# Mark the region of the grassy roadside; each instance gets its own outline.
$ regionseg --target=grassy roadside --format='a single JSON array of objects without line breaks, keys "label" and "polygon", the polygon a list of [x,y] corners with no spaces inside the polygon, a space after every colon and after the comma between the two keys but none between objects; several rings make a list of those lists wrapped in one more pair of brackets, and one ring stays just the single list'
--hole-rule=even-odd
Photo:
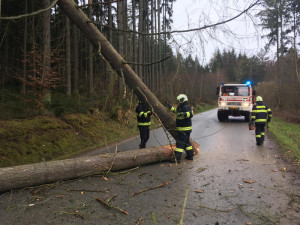
[{"label": "grassy roadside", "polygon": [[[136,115],[134,111],[124,111],[118,119],[117,113],[113,114],[96,111],[92,113],[82,114],[69,114],[61,117],[47,116],[40,116],[32,119],[16,120],[0,120],[0,167],[20,165],[67,158],[105,145],[123,139],[137,135],[138,131],[136,124]],[[194,106],[195,113],[206,111],[215,107],[210,105]],[[158,120],[153,119],[151,127],[152,129],[159,126]]]},{"label": "grassy roadside", "polygon": [[269,125],[269,130],[272,134],[272,136],[277,142],[280,146],[282,151],[282,154],[288,159],[293,161],[300,162],[300,125],[285,122],[275,117],[274,117]]},{"label": "grassy roadside", "polygon": [[127,111],[120,120],[114,117],[110,113],[96,112],[84,114],[69,114],[59,118],[52,116],[41,116],[30,119],[20,120],[14,120],[0,121],[0,167],[10,166],[34,163],[53,160],[62,159],[105,145],[118,140],[132,136],[138,132],[135,120],[135,112]]}]

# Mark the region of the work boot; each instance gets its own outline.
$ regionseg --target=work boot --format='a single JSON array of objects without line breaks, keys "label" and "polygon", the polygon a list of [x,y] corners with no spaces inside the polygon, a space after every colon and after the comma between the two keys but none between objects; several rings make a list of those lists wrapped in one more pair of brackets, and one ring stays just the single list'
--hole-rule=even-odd
[{"label": "work boot", "polygon": [[193,161],[193,158],[191,158],[187,156],[184,158],[191,161]]},{"label": "work boot", "polygon": [[191,160],[193,160],[194,152],[193,150],[188,150],[187,152],[186,150],[186,155],[185,159],[193,161]]}]

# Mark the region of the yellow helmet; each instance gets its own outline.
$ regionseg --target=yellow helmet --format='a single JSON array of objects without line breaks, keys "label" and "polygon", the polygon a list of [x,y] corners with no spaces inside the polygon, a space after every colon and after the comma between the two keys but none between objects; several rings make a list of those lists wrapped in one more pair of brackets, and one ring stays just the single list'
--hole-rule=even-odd
[{"label": "yellow helmet", "polygon": [[188,100],[187,96],[185,94],[181,94],[177,96],[177,101],[181,102],[179,103],[187,102]]},{"label": "yellow helmet", "polygon": [[256,98],[256,102],[263,101],[263,98],[261,96],[257,96]]}]

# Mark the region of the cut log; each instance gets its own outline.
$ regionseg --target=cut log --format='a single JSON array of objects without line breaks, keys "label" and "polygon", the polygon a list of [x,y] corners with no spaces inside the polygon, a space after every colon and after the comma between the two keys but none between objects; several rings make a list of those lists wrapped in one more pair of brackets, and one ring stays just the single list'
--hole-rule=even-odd
[{"label": "cut log", "polygon": [[169,159],[173,154],[170,146],[160,146],[145,149],[141,149],[109,154],[103,154],[91,157],[84,157],[40,163],[19,166],[0,168],[0,192],[1,192],[44,184],[73,179],[89,175],[102,173],[108,171],[117,171],[162,161]]}]

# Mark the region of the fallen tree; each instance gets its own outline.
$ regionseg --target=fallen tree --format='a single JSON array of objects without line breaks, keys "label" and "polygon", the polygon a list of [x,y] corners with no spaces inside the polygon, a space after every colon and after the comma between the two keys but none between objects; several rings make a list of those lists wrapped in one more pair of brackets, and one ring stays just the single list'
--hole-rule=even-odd
[{"label": "fallen tree", "polygon": [[134,92],[143,103],[148,104],[152,107],[154,112],[159,118],[163,124],[172,136],[176,139],[177,135],[174,118],[170,114],[170,113],[162,104],[156,97],[148,88],[139,77],[119,54],[104,36],[92,22],[84,13],[73,0],[59,0],[57,4],[58,4],[60,8],[80,30],[84,33],[86,37],[94,46],[98,51],[118,74],[120,77],[124,78],[125,82]]},{"label": "fallen tree", "polygon": [[[77,178],[83,176],[109,171],[115,171],[167,160],[172,156],[173,150],[170,145],[151,148],[128,151],[115,154],[105,154],[92,157],[83,157],[71,159],[19,166],[2,168],[0,170],[0,192],[32,186],[66,180]],[[131,88],[141,101],[151,106],[154,112],[159,118],[164,126],[176,140],[177,136],[175,120],[170,113],[161,103],[113,47],[76,4],[74,0],[59,0],[58,3],[61,9],[86,36],[104,58],[119,75],[120,77],[124,78],[126,84]],[[195,154],[199,151],[198,144],[191,140]]]},{"label": "fallen tree", "polygon": [[84,176],[104,173],[110,171],[117,171],[162,161],[169,159],[173,154],[171,146],[158,146],[160,147],[155,147],[108,154],[106,153],[91,157],[81,157],[70,159],[46,162],[34,164],[25,165],[10,167],[0,168],[0,192],[1,192],[44,184],[60,181],[78,178]]}]

